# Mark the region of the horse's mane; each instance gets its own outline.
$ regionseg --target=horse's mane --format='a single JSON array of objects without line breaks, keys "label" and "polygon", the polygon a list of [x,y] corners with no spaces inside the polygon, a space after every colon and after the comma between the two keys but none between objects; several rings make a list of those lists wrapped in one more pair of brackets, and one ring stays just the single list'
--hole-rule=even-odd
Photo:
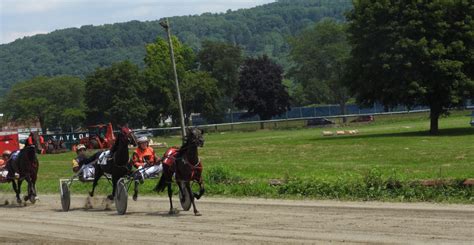
[{"label": "horse's mane", "polygon": [[118,132],[117,138],[114,144],[111,149],[111,151],[113,154],[114,161],[116,165],[121,166],[125,165],[127,164],[129,160],[128,149],[128,139],[122,132]]}]

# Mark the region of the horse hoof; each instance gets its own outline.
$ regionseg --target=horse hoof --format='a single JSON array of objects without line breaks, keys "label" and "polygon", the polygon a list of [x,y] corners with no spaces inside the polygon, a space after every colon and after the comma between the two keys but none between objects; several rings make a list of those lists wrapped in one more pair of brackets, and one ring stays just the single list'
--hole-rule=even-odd
[{"label": "horse hoof", "polygon": [[201,197],[198,193],[193,193],[193,195],[195,198],[195,199],[199,200]]},{"label": "horse hoof", "polygon": [[25,201],[25,202],[29,200],[29,197],[28,196],[24,196],[23,200]]},{"label": "horse hoof", "polygon": [[137,201],[138,197],[138,194],[134,194],[132,198],[134,200],[132,201]]},{"label": "horse hoof", "polygon": [[112,210],[109,203],[106,203],[104,210],[107,211],[111,211]]},{"label": "horse hoof", "polygon": [[195,212],[194,215],[197,216],[201,216],[203,215],[199,212]]},{"label": "horse hoof", "polygon": [[22,203],[22,200],[19,198],[17,198],[17,203],[20,204]]},{"label": "horse hoof", "polygon": [[5,200],[4,205],[9,205],[9,201],[7,200]]},{"label": "horse hoof", "polygon": [[93,208],[92,204],[88,203],[86,203],[84,207],[84,209],[88,210]]},{"label": "horse hoof", "polygon": [[112,195],[108,195],[107,198],[108,200],[113,201],[114,200],[114,196]]},{"label": "horse hoof", "polygon": [[89,196],[92,197],[94,196],[94,193],[93,192],[89,192]]},{"label": "horse hoof", "polygon": [[179,213],[180,212],[176,209],[170,209],[169,214],[170,215],[175,215]]},{"label": "horse hoof", "polygon": [[87,209],[91,209],[93,208],[92,203],[92,199],[91,197],[87,197],[84,205],[84,209],[89,210]]}]

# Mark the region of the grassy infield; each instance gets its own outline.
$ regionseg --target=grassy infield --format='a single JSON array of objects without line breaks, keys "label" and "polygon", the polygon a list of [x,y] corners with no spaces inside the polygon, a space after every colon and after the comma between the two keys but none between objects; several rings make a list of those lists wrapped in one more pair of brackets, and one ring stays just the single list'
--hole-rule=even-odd
[{"label": "grassy infield", "polygon": [[[376,123],[352,125],[340,129],[358,129],[361,134],[353,136],[322,137],[322,131],[335,129],[308,128],[265,130],[246,132],[211,133],[206,135],[206,146],[199,151],[204,164],[208,195],[247,196],[289,198],[308,198],[356,200],[429,201],[440,201],[474,203],[473,187],[463,187],[460,183],[466,178],[474,178],[474,128],[469,127],[469,112],[454,112],[450,117],[440,119],[441,132],[439,136],[429,136],[426,132],[429,126],[428,114],[416,114],[401,116],[389,116],[376,118]],[[40,155],[40,174],[37,186],[40,193],[58,193],[58,178],[72,176],[70,163],[74,153],[68,153],[57,155]],[[450,179],[449,183],[435,187],[423,187],[416,181],[423,179]],[[78,183],[73,188],[72,193],[86,193],[91,185]],[[149,180],[141,189],[142,193],[150,193],[157,180]],[[98,189],[101,194],[109,192],[112,188],[103,180]],[[158,139],[171,145],[180,143],[178,138],[171,137]],[[2,192],[10,191],[10,186],[1,185]],[[278,184],[273,186],[268,183],[276,179]],[[165,149],[159,149],[157,153],[162,154]]]}]

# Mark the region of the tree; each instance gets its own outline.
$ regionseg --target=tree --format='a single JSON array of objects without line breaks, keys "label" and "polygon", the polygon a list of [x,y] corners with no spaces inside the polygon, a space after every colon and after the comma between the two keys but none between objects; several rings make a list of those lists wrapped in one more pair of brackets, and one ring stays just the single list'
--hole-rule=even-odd
[{"label": "tree", "polygon": [[[220,99],[221,94],[219,90],[217,81],[206,72],[197,70],[197,60],[195,55],[191,48],[181,43],[178,38],[172,37],[173,44],[178,75],[186,122],[188,122],[192,113],[200,113],[207,119],[211,121],[217,120],[219,113],[218,103]],[[146,67],[144,72],[147,89],[146,100],[151,109],[149,113],[147,122],[151,125],[158,125],[160,121],[169,117],[173,118],[175,124],[179,121],[174,119],[179,118],[179,110],[176,95],[174,76],[169,55],[169,45],[164,39],[158,38],[155,43],[150,44],[146,46],[147,53],[145,60]]]},{"label": "tree", "polygon": [[350,54],[350,46],[347,40],[346,33],[346,26],[331,19],[327,19],[317,23],[314,27],[303,32],[301,34],[290,40],[291,49],[290,55],[295,64],[290,73],[297,83],[301,84],[304,97],[311,103],[336,103],[340,105],[342,115],[346,113],[346,104],[350,97],[347,89],[343,81],[347,66],[346,64]]},{"label": "tree", "polygon": [[221,115],[218,107],[218,103],[220,99],[220,93],[217,80],[213,78],[206,72],[198,71],[200,72],[186,72],[186,73],[182,80],[181,89],[185,118],[188,123],[192,113],[200,113],[205,118],[210,121],[217,120]]},{"label": "tree", "polygon": [[410,2],[400,1],[378,1],[374,5],[373,1],[361,0],[355,2],[353,10],[348,14],[350,39],[352,47],[348,85],[359,103],[370,105],[378,101],[388,107],[392,107],[401,104],[410,106],[423,105],[429,106],[431,110],[430,115],[431,120],[430,134],[438,134],[438,118],[451,107],[462,105],[465,98],[472,97],[474,89],[473,75],[474,41],[473,31],[474,27],[474,5],[469,1],[414,1]]},{"label": "tree", "polygon": [[220,91],[223,96],[225,108],[224,109],[232,108],[233,106],[232,100],[236,95],[238,91],[239,69],[243,61],[242,50],[239,46],[237,46],[223,42],[203,41],[202,48],[198,54],[198,60],[200,64],[200,69],[209,72],[213,78],[215,78],[218,82],[218,86]]},{"label": "tree", "polygon": [[87,107],[87,121],[89,124],[106,123],[111,122],[116,125],[121,125],[128,124],[133,127],[138,127],[142,126],[149,109],[142,97],[145,91],[145,89],[142,83],[139,68],[135,65],[127,61],[114,64],[110,67],[104,68],[100,68],[86,78],[86,87],[85,100]]},{"label": "tree", "polygon": [[[60,127],[64,129],[82,124],[84,116],[84,82],[78,78],[65,76],[59,77],[38,77],[15,84],[6,96],[3,102],[3,108],[5,112],[5,117],[9,120],[24,122],[29,122],[38,121],[42,128],[42,132],[45,134],[48,128],[55,128]],[[66,117],[74,111],[74,118]]]},{"label": "tree", "polygon": [[290,107],[290,98],[285,86],[282,84],[283,76],[282,77],[283,71],[282,67],[273,62],[266,56],[255,58],[249,58],[245,60],[240,73],[239,86],[239,92],[234,100],[236,106],[240,109],[247,109],[247,113],[244,114],[244,117],[250,117],[258,114],[261,120],[268,120],[275,116],[286,112]]},{"label": "tree", "polygon": [[[177,124],[179,116],[179,110],[176,95],[174,76],[170,58],[169,46],[166,40],[158,38],[155,42],[147,45],[145,60],[146,67],[144,71],[146,88],[146,93],[144,97],[146,101],[150,106],[150,110],[147,116],[147,125],[158,125],[162,120],[171,116],[174,124]],[[172,39],[176,63],[177,72],[180,82],[180,86],[183,86],[183,82],[186,72],[197,69],[196,57],[191,48],[181,43],[174,35]]]}]

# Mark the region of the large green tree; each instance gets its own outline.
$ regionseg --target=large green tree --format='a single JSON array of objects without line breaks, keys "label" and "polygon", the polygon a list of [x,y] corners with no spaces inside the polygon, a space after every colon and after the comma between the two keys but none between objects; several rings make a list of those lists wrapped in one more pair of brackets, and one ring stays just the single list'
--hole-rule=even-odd
[{"label": "large green tree", "polygon": [[192,113],[199,113],[210,122],[214,122],[219,120],[221,116],[218,106],[221,94],[217,85],[218,84],[217,80],[211,77],[209,73],[200,71],[196,72],[190,71],[192,72],[186,72],[182,80],[181,86],[181,90],[183,101],[183,107],[186,121],[189,122]]},{"label": "large green tree", "polygon": [[239,86],[239,92],[233,101],[239,109],[245,109],[248,111],[244,115],[244,117],[250,117],[255,115],[259,116],[261,120],[268,120],[277,115],[285,113],[290,107],[290,98],[286,88],[283,84],[283,71],[282,67],[271,60],[266,56],[255,58],[249,58],[245,60],[240,73]]},{"label": "large green tree", "polygon": [[44,134],[48,128],[53,129],[60,127],[63,129],[67,129],[81,125],[85,117],[84,108],[84,82],[77,77],[61,76],[59,77],[38,77],[15,84],[5,97],[2,106],[7,120],[26,122],[38,121],[41,125]]},{"label": "large green tree", "polygon": [[87,121],[89,124],[106,123],[111,122],[116,125],[121,125],[128,124],[133,127],[139,127],[143,125],[149,109],[142,96],[146,90],[142,82],[139,67],[127,61],[123,62],[114,64],[106,68],[99,68],[93,73],[86,77],[86,85],[85,100],[87,107]]},{"label": "large green tree", "polygon": [[218,82],[218,86],[220,91],[223,95],[225,109],[234,107],[232,101],[238,91],[239,69],[243,61],[242,49],[238,46],[223,42],[207,41],[203,41],[201,49],[198,54],[198,60],[200,65],[200,69],[209,72]]},{"label": "large green tree", "polygon": [[[147,116],[147,124],[150,126],[155,126],[160,124],[162,120],[172,116],[174,125],[178,123],[179,112],[176,94],[173,70],[171,62],[168,42],[162,38],[157,38],[156,42],[146,45],[146,55],[144,59],[146,66],[144,72],[145,83],[146,89],[146,93],[144,98],[151,108]],[[181,81],[187,71],[197,68],[196,61],[196,56],[191,48],[182,44],[177,38],[173,36],[172,40],[178,77]]]},{"label": "large green tree", "polygon": [[347,67],[347,63],[350,53],[350,46],[347,40],[346,28],[345,24],[339,23],[332,19],[327,19],[317,23],[314,27],[304,31],[294,38],[290,39],[291,50],[290,55],[295,64],[290,73],[296,83],[300,85],[301,91],[306,101],[313,104],[322,103],[336,103],[340,105],[342,114],[346,114],[346,104],[349,98],[349,94],[343,80]]},{"label": "large green tree", "polygon": [[431,110],[430,116],[431,120],[430,132],[434,134],[438,133],[438,119],[449,108],[463,104],[465,98],[472,97],[474,89],[473,75],[474,67],[474,5],[468,0],[422,1],[387,1],[359,0],[354,2],[354,9],[348,14],[350,39],[352,46],[352,54],[348,84],[360,103],[370,105],[376,102],[380,102],[389,107],[405,104],[409,106],[422,105],[428,105]]},{"label": "large green tree", "polygon": [[[175,87],[174,76],[171,63],[169,49],[169,45],[166,40],[159,38],[155,42],[146,46],[147,53],[145,57],[145,61],[146,67],[144,71],[144,76],[146,87],[146,93],[145,98],[151,109],[148,114],[147,119],[148,125],[158,125],[162,120],[171,116],[175,125],[179,122],[179,112]],[[176,37],[172,37],[172,40],[181,92],[186,118],[189,119],[191,113],[201,113],[209,119],[213,119],[218,111],[217,104],[220,98],[220,93],[217,87],[217,81],[210,76],[207,72],[201,72],[197,71],[198,66],[196,56],[191,48],[181,43]]]}]

